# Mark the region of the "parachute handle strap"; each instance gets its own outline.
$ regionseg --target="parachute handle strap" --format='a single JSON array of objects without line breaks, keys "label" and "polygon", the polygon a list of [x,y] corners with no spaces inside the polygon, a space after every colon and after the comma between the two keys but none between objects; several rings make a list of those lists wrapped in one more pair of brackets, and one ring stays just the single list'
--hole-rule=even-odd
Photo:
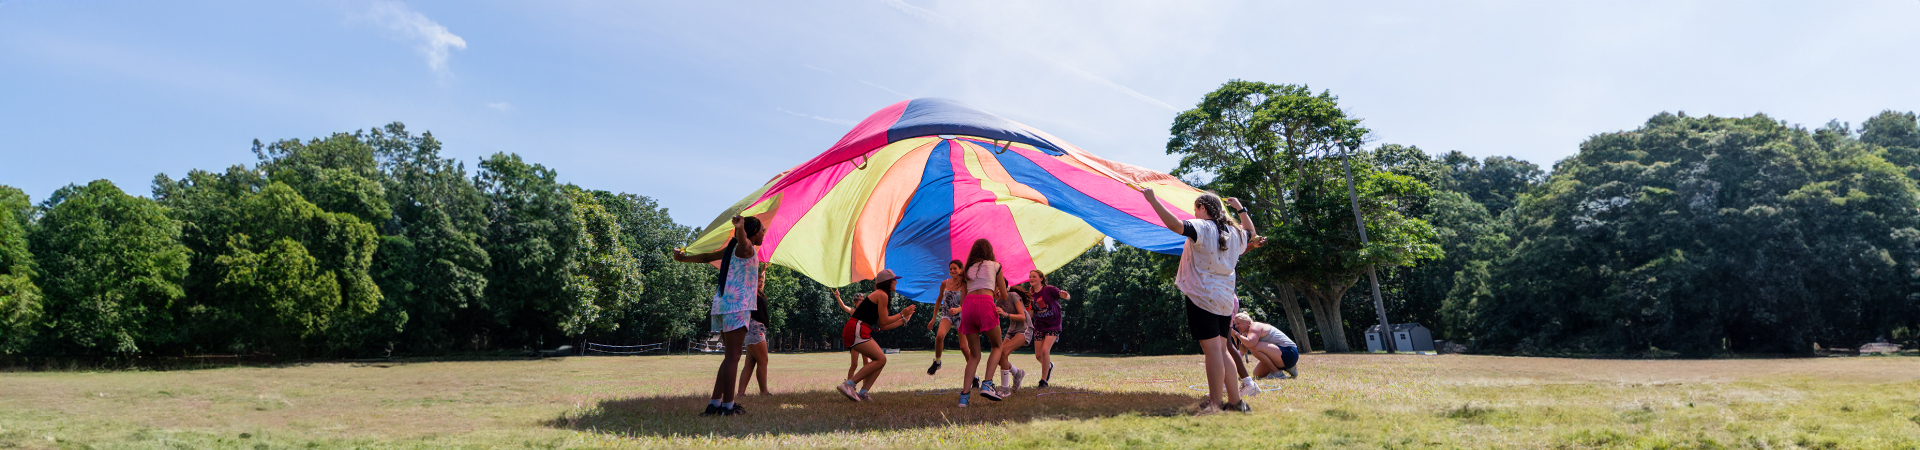
[{"label": "parachute handle strap", "polygon": [[1010,146],[1012,142],[1009,140],[995,140],[994,142],[998,144],[998,148],[993,151],[996,154],[1003,154],[1007,151]]}]

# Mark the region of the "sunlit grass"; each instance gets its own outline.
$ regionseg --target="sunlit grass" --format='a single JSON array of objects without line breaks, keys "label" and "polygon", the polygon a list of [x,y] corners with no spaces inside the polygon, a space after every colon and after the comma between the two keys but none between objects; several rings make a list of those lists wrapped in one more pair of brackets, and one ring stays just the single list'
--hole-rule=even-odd
[{"label": "sunlit grass", "polygon": [[1016,363],[1032,371],[1027,388],[1005,403],[976,398],[968,410],[953,406],[963,361],[951,352],[938,378],[924,375],[929,352],[894,354],[872,403],[852,403],[827,389],[845,375],[845,353],[774,354],[772,396],[744,396],[748,417],[698,417],[719,358],[712,356],[609,357],[511,361],[370,364],[336,363],[182,371],[0,373],[0,448],[580,447],[799,446],[959,447],[1536,448],[1920,448],[1920,357],[1675,361],[1582,360],[1464,356],[1306,355],[1301,379],[1266,382],[1277,389],[1252,400],[1254,414],[1187,415],[1200,394],[1187,387],[1200,382],[1199,356],[1137,357],[1059,356],[1054,388],[1032,389],[1039,374],[1031,355],[1017,355]]}]

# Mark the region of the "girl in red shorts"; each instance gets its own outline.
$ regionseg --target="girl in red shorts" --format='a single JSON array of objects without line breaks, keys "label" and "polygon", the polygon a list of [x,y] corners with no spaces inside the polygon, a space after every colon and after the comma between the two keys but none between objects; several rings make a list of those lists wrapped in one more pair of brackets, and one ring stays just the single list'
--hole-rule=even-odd
[{"label": "girl in red shorts", "polygon": [[[843,329],[843,339],[851,352],[865,357],[871,360],[835,388],[849,399],[856,402],[872,401],[868,394],[887,362],[884,351],[871,335],[874,330],[883,330],[895,328],[905,323],[906,318],[911,317],[917,307],[911,304],[898,314],[890,316],[884,314],[890,310],[888,304],[895,293],[897,278],[891,270],[883,270],[875,276],[875,291],[859,300]],[[840,301],[837,289],[832,292],[836,301]],[[858,383],[862,384],[856,393],[854,386]]]},{"label": "girl in red shorts", "polygon": [[[978,239],[972,244],[964,273],[964,287],[966,295],[962,302],[959,328],[964,349],[997,348],[1001,345],[1001,334],[999,330],[999,312],[995,300],[1006,295],[1007,283],[1001,272],[1001,266],[995,259],[992,243],[985,239]],[[967,362],[963,382],[963,388],[958,401],[959,407],[967,407],[975,387],[974,383],[979,365],[979,354],[975,351],[965,351]],[[994,389],[989,379],[980,386],[981,391],[990,391]],[[983,348],[978,336],[984,332],[989,340]],[[997,360],[990,359],[987,366],[991,368],[997,366]]]}]

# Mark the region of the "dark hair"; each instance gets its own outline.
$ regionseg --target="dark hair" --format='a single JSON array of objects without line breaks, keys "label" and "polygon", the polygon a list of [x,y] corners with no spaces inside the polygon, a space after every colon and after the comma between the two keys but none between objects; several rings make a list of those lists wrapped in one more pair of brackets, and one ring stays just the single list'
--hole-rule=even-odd
[{"label": "dark hair", "polygon": [[983,238],[975,240],[971,247],[966,265],[962,270],[969,270],[975,265],[983,261],[996,261],[992,244],[986,239]]},{"label": "dark hair", "polygon": [[[743,219],[743,227],[749,239],[755,239],[764,229],[762,222],[756,217],[748,216]],[[755,242],[755,245],[759,245],[759,242]]]},{"label": "dark hair", "polygon": [[897,277],[875,284],[875,291],[882,291],[887,293],[889,299],[896,297],[896,286],[899,278]]},{"label": "dark hair", "polygon": [[956,259],[949,261],[949,267],[958,266],[964,271],[965,267],[965,263],[963,261]]},{"label": "dark hair", "polygon": [[1203,209],[1212,217],[1211,221],[1215,224],[1219,251],[1224,251],[1228,250],[1227,232],[1230,226],[1237,230],[1237,225],[1227,220],[1220,197],[1215,193],[1207,192],[1195,200],[1196,209]]}]

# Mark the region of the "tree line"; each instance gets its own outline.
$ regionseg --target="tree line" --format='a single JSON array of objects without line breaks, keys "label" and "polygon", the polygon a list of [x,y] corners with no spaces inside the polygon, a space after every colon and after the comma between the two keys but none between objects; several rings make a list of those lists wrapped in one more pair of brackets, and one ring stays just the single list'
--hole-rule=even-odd
[{"label": "tree line", "polygon": [[[1914,113],[1882,112],[1854,128],[1838,121],[1812,131],[1761,115],[1734,119],[1661,113],[1636,130],[1595,134],[1549,172],[1518,158],[1431,154],[1415,146],[1373,143],[1364,122],[1339,108],[1337,96],[1300,86],[1233,80],[1175,118],[1167,151],[1182,158],[1172,174],[1247,203],[1270,243],[1244,257],[1240,273],[1244,309],[1286,331],[1306,348],[1348,352],[1377,317],[1364,278],[1374,270],[1391,320],[1426,323],[1439,337],[1497,354],[1700,355],[1747,352],[1805,353],[1817,345],[1848,347],[1879,338],[1911,341],[1920,324],[1920,133]],[[700,231],[677,223],[650,197],[559,183],[556,171],[507,152],[482,158],[472,167],[443,155],[440,140],[395,123],[366,131],[253,144],[253,164],[154,178],[149,196],[135,196],[104,180],[67,186],[35,204],[21,190],[0,185],[0,355],[85,356],[260,354],[294,358],[432,354],[548,348],[587,341],[627,344],[702,340],[716,271],[708,265],[674,263],[668,255]],[[1121,353],[1186,353],[1198,349],[1184,336],[1172,257],[1117,244],[1093,247],[1048,278],[1071,292],[1061,350]],[[843,315],[823,285],[775,265],[765,276],[773,339],[779,349],[835,349]],[[930,347],[929,310],[881,338],[905,347]],[[1355,216],[1365,223],[1368,240],[1361,244]]]}]

